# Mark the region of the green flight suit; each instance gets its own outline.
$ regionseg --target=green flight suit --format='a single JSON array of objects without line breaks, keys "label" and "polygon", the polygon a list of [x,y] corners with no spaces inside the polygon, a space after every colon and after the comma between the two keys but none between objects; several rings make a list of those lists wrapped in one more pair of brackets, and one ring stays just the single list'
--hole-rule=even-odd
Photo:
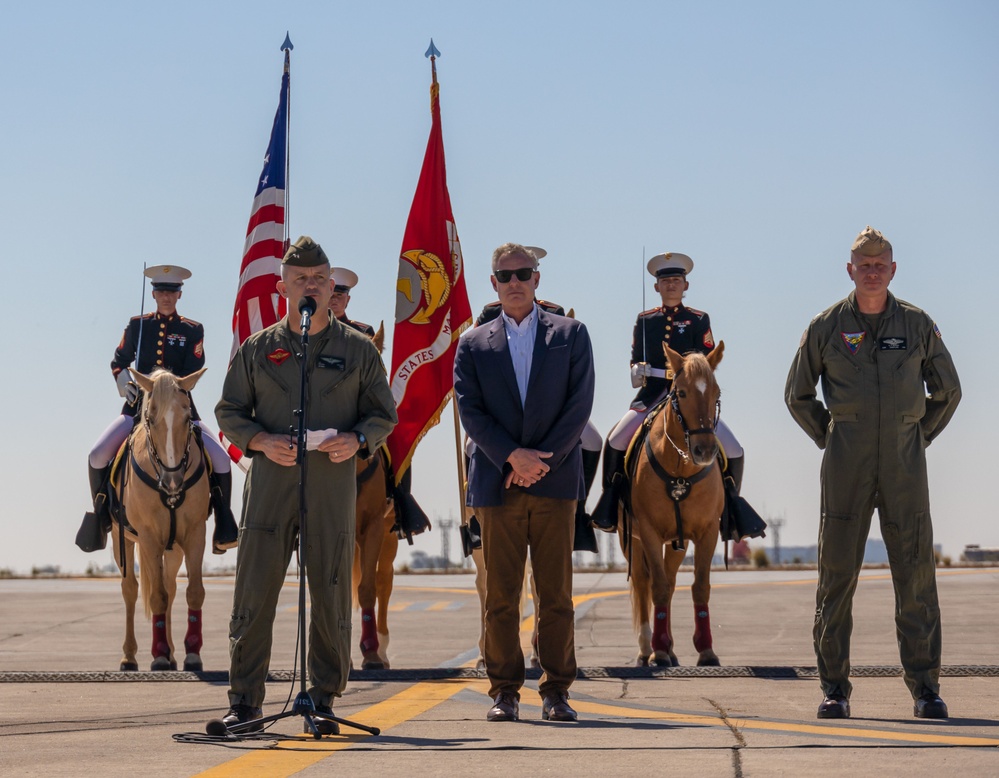
[{"label": "green flight suit", "polygon": [[[786,381],[785,400],[792,416],[825,453],[822,460],[817,599],[813,636],[821,684],[825,695],[851,695],[849,651],[852,628],[852,601],[863,559],[873,511],[877,506],[882,535],[888,552],[895,596],[896,631],[905,680],[914,699],[927,692],[938,693],[941,658],[941,636],[926,468],[925,448],[949,422],[962,395],[957,373],[937,327],[925,312],[889,294],[885,312],[872,318],[858,311],[853,293],[813,319],[804,334]],[[821,380],[824,403],[816,397],[816,384]]]},{"label": "green flight suit", "polygon": [[[290,330],[286,319],[245,339],[230,365],[215,414],[223,433],[252,459],[245,485],[230,630],[230,703],[259,707],[263,701],[271,651],[273,625],[278,596],[297,542],[299,522],[299,468],[278,465],[259,452],[248,450],[249,441],[259,432],[295,435],[301,391],[301,337]],[[318,705],[329,705],[332,697],[341,695],[349,675],[351,624],[351,570],[353,554],[356,490],[354,458],[334,464],[326,453],[310,450],[306,455],[307,578],[311,600],[308,662],[312,700]],[[397,421],[396,409],[379,354],[370,339],[335,320],[318,332],[323,320],[316,319],[309,342],[309,395],[306,426],[311,430],[357,431],[364,434],[371,452],[381,445]]]}]

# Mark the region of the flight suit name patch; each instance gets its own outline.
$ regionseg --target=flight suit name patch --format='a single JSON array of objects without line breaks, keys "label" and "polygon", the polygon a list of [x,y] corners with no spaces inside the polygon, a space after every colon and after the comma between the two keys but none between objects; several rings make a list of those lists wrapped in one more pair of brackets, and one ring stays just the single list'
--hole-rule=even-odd
[{"label": "flight suit name patch", "polygon": [[345,370],[345,359],[326,355],[320,355],[317,360],[317,367],[327,369]]},{"label": "flight suit name patch", "polygon": [[285,360],[291,356],[290,352],[282,348],[279,348],[267,355],[268,359],[277,365],[281,365]]},{"label": "flight suit name patch", "polygon": [[844,342],[852,354],[856,354],[865,337],[866,333],[865,331],[851,333],[841,331],[841,336]]},{"label": "flight suit name patch", "polygon": [[879,340],[879,344],[880,350],[887,351],[892,351],[907,350],[907,339],[899,337],[884,337]]}]

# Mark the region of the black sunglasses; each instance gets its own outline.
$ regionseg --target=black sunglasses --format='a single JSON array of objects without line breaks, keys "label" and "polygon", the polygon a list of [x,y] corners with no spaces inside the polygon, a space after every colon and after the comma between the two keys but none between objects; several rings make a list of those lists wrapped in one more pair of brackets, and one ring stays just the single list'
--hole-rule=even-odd
[{"label": "black sunglasses", "polygon": [[523,267],[515,270],[496,270],[493,274],[499,283],[505,284],[510,282],[514,274],[518,280],[522,282],[528,282],[536,271],[532,268],[528,267]]}]

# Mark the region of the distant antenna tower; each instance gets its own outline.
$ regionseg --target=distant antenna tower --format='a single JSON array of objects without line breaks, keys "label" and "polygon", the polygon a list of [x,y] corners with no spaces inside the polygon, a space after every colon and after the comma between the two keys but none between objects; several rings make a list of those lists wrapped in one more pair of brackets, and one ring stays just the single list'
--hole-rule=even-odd
[{"label": "distant antenna tower", "polygon": [[438,526],[440,530],[441,542],[441,556],[445,562],[447,567],[451,567],[450,552],[450,532],[455,526],[455,522],[452,516],[446,521],[438,521]]},{"label": "distant antenna tower", "polygon": [[773,545],[774,565],[781,565],[781,529],[786,523],[782,513],[782,518],[771,518],[769,522],[769,527],[772,531]]}]

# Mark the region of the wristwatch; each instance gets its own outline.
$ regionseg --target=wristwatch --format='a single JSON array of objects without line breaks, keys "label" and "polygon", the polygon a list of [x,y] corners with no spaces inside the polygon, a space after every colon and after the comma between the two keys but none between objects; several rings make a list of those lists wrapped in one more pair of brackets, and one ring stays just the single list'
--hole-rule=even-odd
[{"label": "wristwatch", "polygon": [[359,445],[358,455],[363,459],[369,458],[370,452],[366,437],[363,433],[356,430],[352,430],[353,433],[357,438]]}]

